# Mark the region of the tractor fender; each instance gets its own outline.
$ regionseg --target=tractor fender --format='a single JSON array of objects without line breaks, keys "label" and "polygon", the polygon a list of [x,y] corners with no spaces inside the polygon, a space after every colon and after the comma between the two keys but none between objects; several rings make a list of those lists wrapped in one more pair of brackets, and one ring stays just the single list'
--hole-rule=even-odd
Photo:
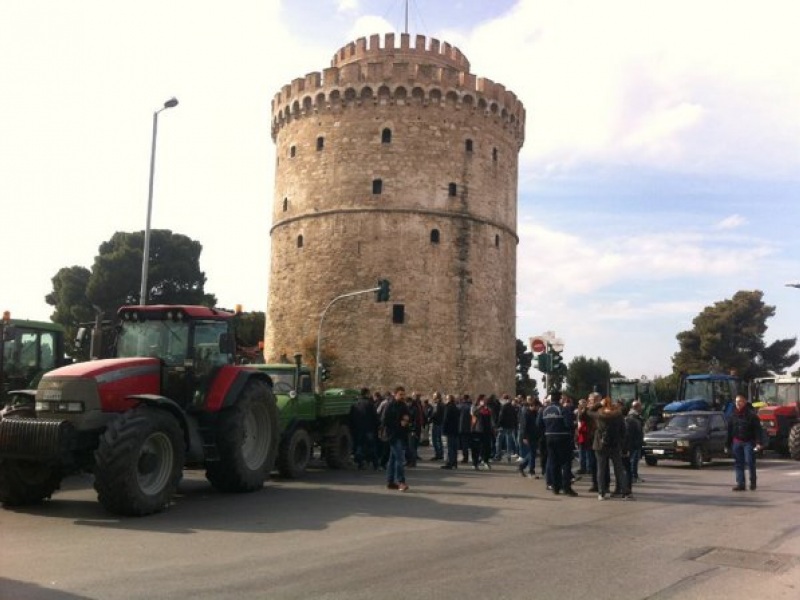
[{"label": "tractor fender", "polygon": [[150,394],[127,395],[127,399],[136,401],[140,404],[166,411],[170,413],[175,417],[183,432],[185,445],[188,450],[187,455],[192,455],[195,449],[202,455],[202,440],[195,420],[184,411],[181,406],[171,399],[163,396]]},{"label": "tractor fender", "polygon": [[239,366],[226,365],[219,369],[209,390],[206,402],[206,409],[210,412],[217,412],[222,409],[234,405],[249,382],[255,380],[264,381],[272,390],[272,381],[268,374],[255,369]]}]

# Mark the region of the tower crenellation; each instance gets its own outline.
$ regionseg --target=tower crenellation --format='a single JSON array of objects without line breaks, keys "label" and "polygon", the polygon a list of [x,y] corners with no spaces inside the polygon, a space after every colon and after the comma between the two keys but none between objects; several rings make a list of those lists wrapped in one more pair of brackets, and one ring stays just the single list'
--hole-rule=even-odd
[{"label": "tower crenellation", "polygon": [[525,110],[517,96],[502,85],[482,77],[477,77],[469,72],[469,63],[458,49],[434,39],[426,47],[425,36],[416,36],[416,47],[411,48],[408,43],[409,34],[401,34],[401,46],[394,48],[394,34],[386,34],[384,47],[380,47],[378,34],[371,36],[369,45],[364,37],[341,48],[332,61],[332,66],[320,72],[312,72],[285,85],[272,101],[272,137],[289,120],[329,110],[338,110],[364,103],[381,103],[438,105],[440,98],[447,98],[459,107],[475,111],[482,111],[485,117],[494,119],[503,127],[514,131],[520,147],[524,141]]}]

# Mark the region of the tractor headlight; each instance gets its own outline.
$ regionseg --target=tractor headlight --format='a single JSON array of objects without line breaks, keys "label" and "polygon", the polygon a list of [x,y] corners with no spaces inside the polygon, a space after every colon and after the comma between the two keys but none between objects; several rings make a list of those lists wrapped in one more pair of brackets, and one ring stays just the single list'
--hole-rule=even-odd
[{"label": "tractor headlight", "polygon": [[84,403],[80,401],[59,401],[55,402],[45,401],[37,401],[35,405],[36,412],[48,412],[71,413],[80,413],[84,412]]}]

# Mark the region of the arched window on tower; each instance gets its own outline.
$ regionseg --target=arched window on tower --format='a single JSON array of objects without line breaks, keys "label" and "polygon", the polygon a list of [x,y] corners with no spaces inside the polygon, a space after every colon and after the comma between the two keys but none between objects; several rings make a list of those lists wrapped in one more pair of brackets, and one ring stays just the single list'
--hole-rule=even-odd
[{"label": "arched window on tower", "polygon": [[297,236],[297,246],[298,248],[302,248],[304,244],[304,239],[302,234],[301,234]]},{"label": "arched window on tower", "polygon": [[383,183],[381,179],[374,179],[372,182],[372,192],[374,195],[378,195],[382,193]]},{"label": "arched window on tower", "polygon": [[286,196],[283,200],[283,210],[285,213],[288,209],[288,199]]},{"label": "arched window on tower", "polygon": [[465,142],[465,150],[468,154],[473,152],[473,140],[468,138]]},{"label": "arched window on tower", "polygon": [[492,160],[495,162],[497,162],[498,158],[498,151],[496,147],[492,149]]},{"label": "arched window on tower", "polygon": [[440,241],[440,231],[437,229],[432,229],[430,233],[430,242],[433,244],[438,244]]},{"label": "arched window on tower", "polygon": [[500,242],[500,237],[497,233],[495,236],[495,247],[498,248],[499,248]]},{"label": "arched window on tower", "polygon": [[457,184],[453,182],[452,182],[448,184],[448,196],[453,197],[457,196]]},{"label": "arched window on tower", "polygon": [[381,142],[384,144],[390,144],[392,140],[392,133],[391,129],[385,127],[382,131],[381,138]]},{"label": "arched window on tower", "polygon": [[290,148],[290,157],[293,158],[296,156],[296,146],[292,145]]},{"label": "arched window on tower", "polygon": [[319,136],[316,141],[316,147],[317,151],[322,151],[324,147],[324,138],[323,136]]}]

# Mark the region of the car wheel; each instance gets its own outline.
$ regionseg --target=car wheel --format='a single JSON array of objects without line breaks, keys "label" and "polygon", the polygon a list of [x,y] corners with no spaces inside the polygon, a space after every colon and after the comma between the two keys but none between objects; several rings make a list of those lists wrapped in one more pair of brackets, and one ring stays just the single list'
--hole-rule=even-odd
[{"label": "car wheel", "polygon": [[650,456],[645,456],[645,463],[649,466],[656,466],[658,462],[658,459],[654,457]]}]

